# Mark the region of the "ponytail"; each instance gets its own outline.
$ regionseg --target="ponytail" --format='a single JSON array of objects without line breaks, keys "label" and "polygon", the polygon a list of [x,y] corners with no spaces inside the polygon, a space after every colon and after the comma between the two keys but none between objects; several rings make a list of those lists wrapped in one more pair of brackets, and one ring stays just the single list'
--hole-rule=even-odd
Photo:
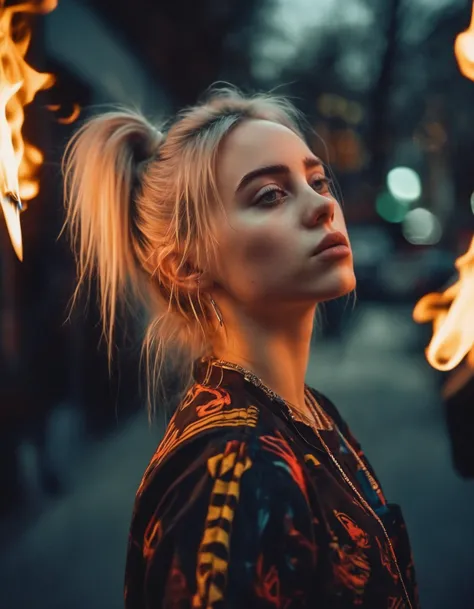
[{"label": "ponytail", "polygon": [[134,251],[133,234],[136,230],[134,224],[134,201],[144,164],[158,154],[162,135],[139,114],[131,111],[119,111],[106,113],[88,120],[73,137],[66,149],[63,162],[63,170],[65,185],[66,221],[76,258],[78,273],[78,282],[73,297],[74,305],[81,287],[95,276],[98,282],[99,304],[103,326],[103,333],[107,341],[109,360],[111,359],[117,308],[122,306],[127,309],[133,303],[135,308],[138,301],[145,301],[143,274]]}]

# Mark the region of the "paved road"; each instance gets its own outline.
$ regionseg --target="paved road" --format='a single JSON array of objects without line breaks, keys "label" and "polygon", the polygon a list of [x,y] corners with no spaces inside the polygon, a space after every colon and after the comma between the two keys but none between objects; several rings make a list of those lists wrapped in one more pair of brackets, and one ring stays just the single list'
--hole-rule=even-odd
[{"label": "paved road", "polygon": [[[402,504],[412,541],[424,609],[474,609],[474,482],[464,482],[454,473],[436,385],[431,371],[420,354],[407,354],[406,346],[413,338],[413,326],[407,311],[370,306],[360,309],[343,348],[329,344],[315,343],[308,372],[308,381],[333,399],[359,439],[377,471],[390,500]],[[148,429],[144,416],[132,421],[125,429],[92,447],[76,463],[70,491],[59,500],[42,503],[35,520],[21,526],[7,552],[0,556],[0,609],[119,609],[122,605],[122,581],[127,533],[134,493],[142,473],[159,439],[159,431]]]}]

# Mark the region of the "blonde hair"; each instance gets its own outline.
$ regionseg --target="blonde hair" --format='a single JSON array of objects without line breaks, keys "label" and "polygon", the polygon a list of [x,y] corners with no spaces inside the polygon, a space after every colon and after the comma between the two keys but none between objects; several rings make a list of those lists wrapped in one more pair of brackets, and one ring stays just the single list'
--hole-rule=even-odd
[{"label": "blonde hair", "polygon": [[285,99],[270,95],[245,96],[234,88],[212,89],[206,100],[182,111],[163,133],[137,111],[125,110],[104,113],[87,120],[67,145],[63,163],[65,186],[66,220],[78,266],[78,281],[73,300],[73,304],[82,285],[95,277],[98,284],[99,306],[110,360],[113,349],[114,332],[119,312],[132,313],[145,309],[148,321],[144,336],[142,355],[146,359],[149,415],[153,410],[164,367],[181,378],[181,396],[192,383],[192,365],[195,359],[209,352],[214,326],[208,300],[201,298],[198,279],[201,272],[217,259],[218,231],[214,221],[218,205],[224,211],[216,186],[216,161],[222,141],[242,120],[263,119],[284,125],[303,138],[298,111]]}]

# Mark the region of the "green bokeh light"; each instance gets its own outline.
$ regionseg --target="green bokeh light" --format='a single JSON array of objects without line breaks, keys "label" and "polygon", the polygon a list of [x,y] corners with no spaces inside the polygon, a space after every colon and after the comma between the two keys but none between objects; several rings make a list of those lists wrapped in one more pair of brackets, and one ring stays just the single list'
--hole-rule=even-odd
[{"label": "green bokeh light", "polygon": [[392,223],[401,223],[404,219],[407,213],[408,209],[406,204],[393,196],[388,192],[386,191],[379,194],[376,201],[376,211],[385,221]]}]

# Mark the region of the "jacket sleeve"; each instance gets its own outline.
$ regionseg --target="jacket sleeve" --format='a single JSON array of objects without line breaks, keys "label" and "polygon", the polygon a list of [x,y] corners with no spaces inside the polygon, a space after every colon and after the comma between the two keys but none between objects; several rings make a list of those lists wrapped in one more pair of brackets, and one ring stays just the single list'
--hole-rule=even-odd
[{"label": "jacket sleeve", "polygon": [[315,575],[317,551],[314,535],[314,525],[307,499],[302,469],[284,438],[277,435],[255,439],[258,446],[251,452],[246,441],[231,439],[210,450],[186,466],[176,463],[177,480],[163,494],[146,526],[141,550],[143,557],[143,590],[144,606],[151,609],[191,607],[195,609],[280,609],[303,608],[307,606],[308,588]]}]

